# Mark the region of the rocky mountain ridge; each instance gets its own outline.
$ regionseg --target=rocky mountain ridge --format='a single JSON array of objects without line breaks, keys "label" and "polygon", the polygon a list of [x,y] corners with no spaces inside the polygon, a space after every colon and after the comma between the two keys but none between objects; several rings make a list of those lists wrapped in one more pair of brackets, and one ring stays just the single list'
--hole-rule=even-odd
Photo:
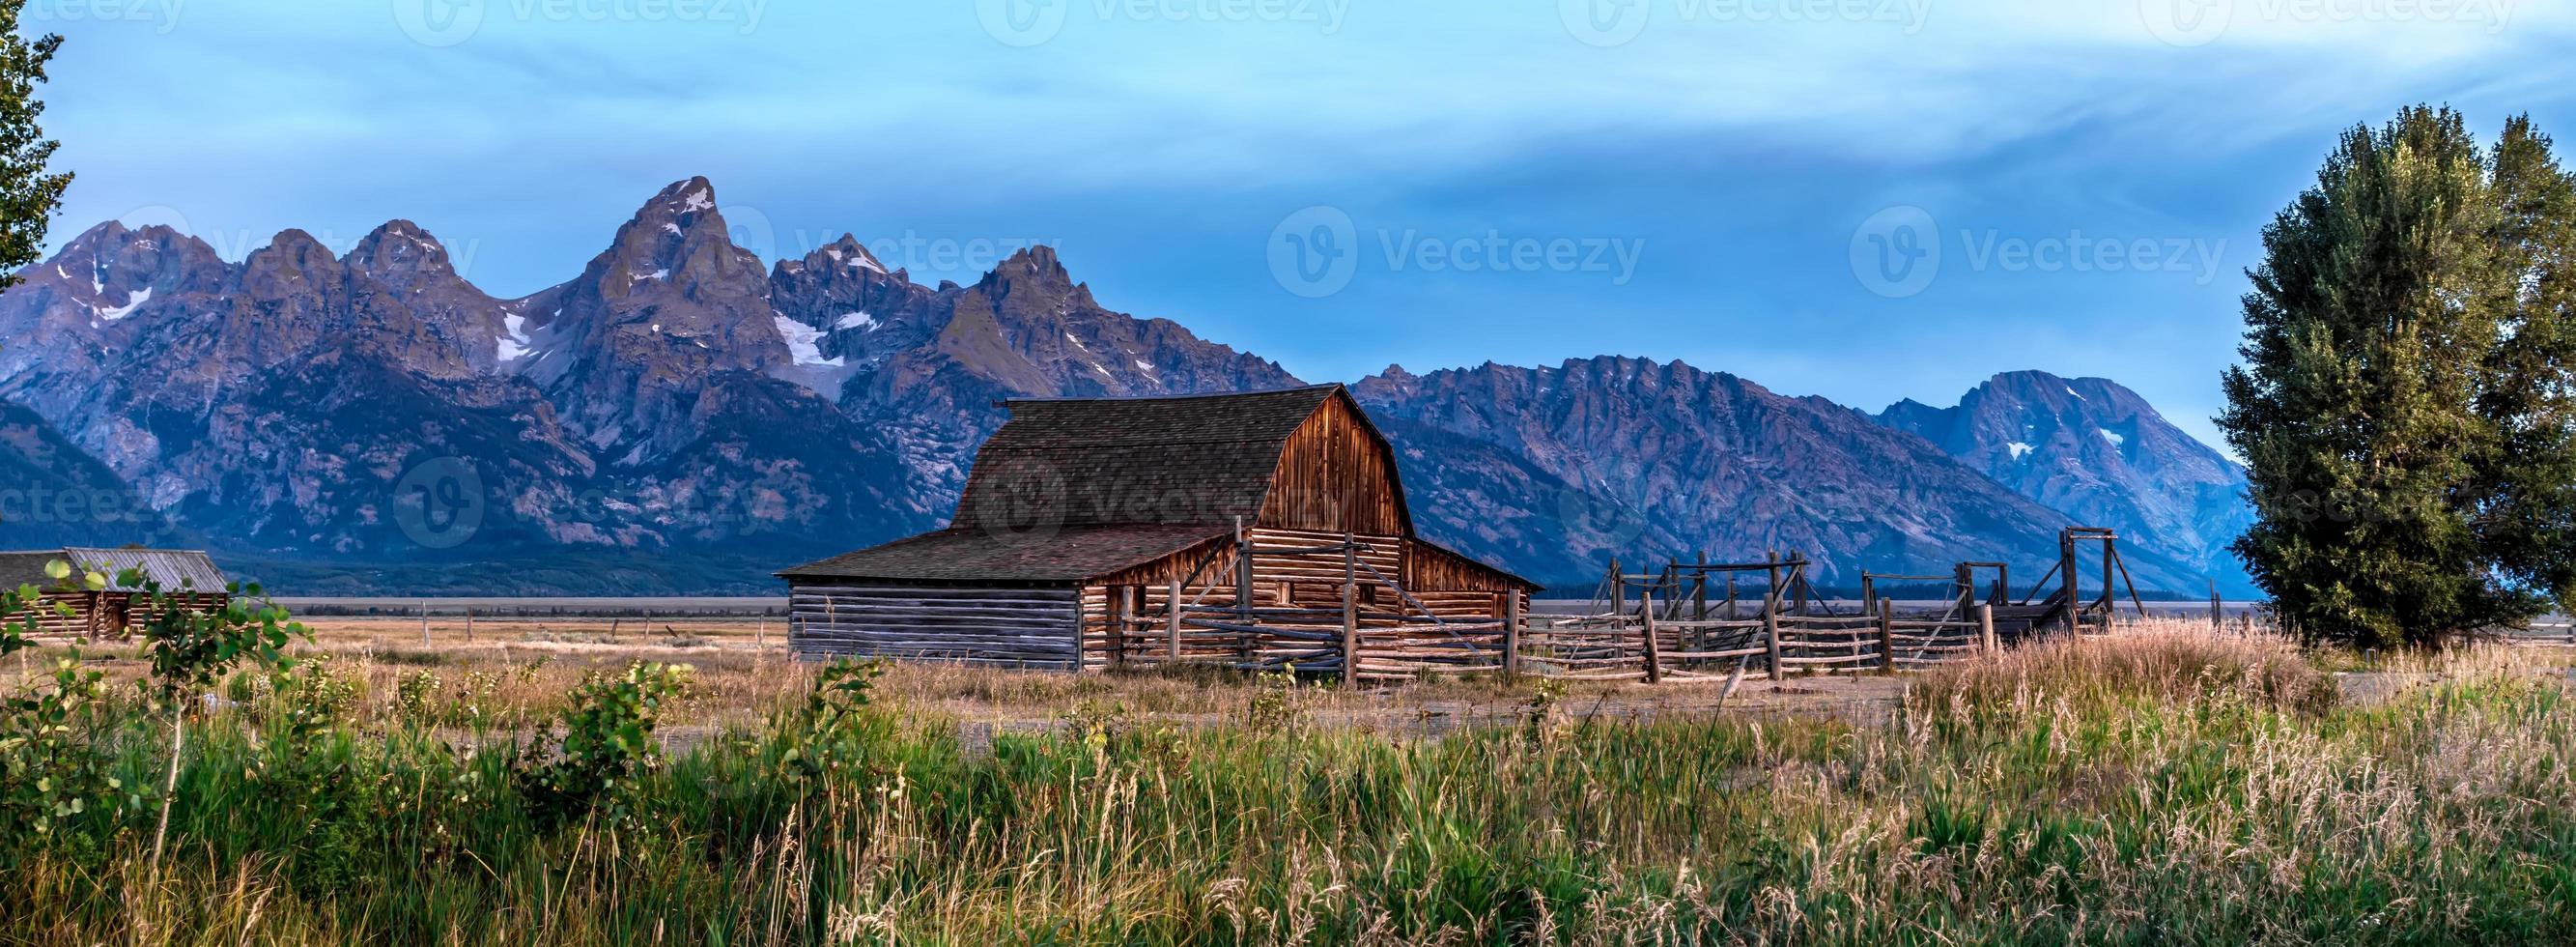
[{"label": "rocky mountain ridge", "polygon": [[[970,285],[921,286],[849,236],[769,266],[731,241],[711,183],[679,181],[651,197],[574,279],[518,299],[495,299],[472,285],[423,227],[392,220],[337,257],[303,231],[286,231],[236,265],[184,233],[106,223],[80,234],[0,299],[1,434],[0,474],[128,490],[157,536],[204,544],[318,593],[774,592],[764,569],[931,528],[947,517],[975,449],[1005,418],[999,399],[1028,396],[1125,396],[1270,389],[1302,383],[1275,363],[1199,338],[1177,323],[1109,310],[1044,246],[1018,253]],[[1548,582],[1581,580],[1612,552],[1799,548],[1840,569],[1909,567],[1947,557],[2028,556],[2067,517],[2054,502],[2110,504],[2163,468],[2140,458],[2096,489],[2006,486],[1967,455],[1927,439],[1936,415],[1910,409],[1885,423],[1819,399],[1785,399],[1741,378],[1670,364],[1604,357],[1533,370],[1492,365],[1413,376],[1394,369],[1354,385],[1398,446],[1420,527],[1436,538]],[[2161,582],[2190,587],[2183,560],[2154,550],[2134,559]],[[0,546],[53,542],[0,513]]]}]

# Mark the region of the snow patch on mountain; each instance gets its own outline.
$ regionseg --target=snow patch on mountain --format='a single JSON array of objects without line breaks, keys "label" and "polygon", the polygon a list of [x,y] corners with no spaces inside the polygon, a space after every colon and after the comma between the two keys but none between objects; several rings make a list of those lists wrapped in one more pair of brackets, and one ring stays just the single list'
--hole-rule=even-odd
[{"label": "snow patch on mountain", "polygon": [[125,305],[116,307],[95,307],[95,311],[102,320],[113,322],[125,318],[152,298],[153,290],[150,286],[132,291]]},{"label": "snow patch on mountain", "polygon": [[820,343],[827,333],[783,316],[773,316],[773,322],[789,347],[793,363],[800,366],[843,367],[843,359],[837,356],[826,359],[820,351]]}]

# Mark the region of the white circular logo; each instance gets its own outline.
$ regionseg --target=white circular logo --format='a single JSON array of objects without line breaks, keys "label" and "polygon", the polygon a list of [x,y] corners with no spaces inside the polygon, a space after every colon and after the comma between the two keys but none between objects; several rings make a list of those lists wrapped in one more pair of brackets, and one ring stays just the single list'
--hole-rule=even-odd
[{"label": "white circular logo", "polygon": [[395,0],[393,12],[395,20],[404,33],[416,42],[428,47],[449,47],[465,42],[478,31],[484,17],[483,0]]},{"label": "white circular logo", "polygon": [[2213,41],[2226,31],[2233,13],[2233,0],[2137,0],[2140,21],[2151,35],[2169,45],[2179,47],[2199,46]]},{"label": "white circular logo", "polygon": [[1007,458],[990,471],[978,470],[975,518],[973,525],[993,538],[1007,542],[1044,541],[1055,536],[1065,525],[1067,510],[1079,505],[1085,498],[1070,497],[1071,484],[1064,474],[1041,458]]},{"label": "white circular logo", "polygon": [[1938,225],[1926,210],[1912,205],[1900,205],[1881,210],[1867,219],[1852,234],[1849,249],[1851,272],[1865,288],[1886,298],[1912,297],[1927,287],[1938,273],[1941,260]]},{"label": "white circular logo", "polygon": [[727,237],[734,245],[755,255],[765,262],[778,258],[776,230],[770,219],[761,211],[748,205],[733,205],[717,209],[719,214],[726,224]]},{"label": "white circular logo", "polygon": [[464,544],[476,533],[486,512],[485,487],[473,463],[457,456],[436,457],[411,468],[395,485],[393,506],[396,523],[407,537],[427,549],[448,549]]},{"label": "white circular logo", "polygon": [[1008,46],[1026,48],[1042,44],[1052,39],[1063,27],[1071,0],[977,0],[976,12],[983,29],[996,40]]},{"label": "white circular logo", "polygon": [[1643,534],[1646,528],[1646,517],[1642,511],[1615,498],[1593,494],[1577,489],[1565,489],[1558,497],[1558,517],[1568,542],[1614,550],[1627,546]]},{"label": "white circular logo", "polygon": [[1566,30],[1581,42],[1598,47],[1613,47],[1626,44],[1642,33],[1649,20],[1648,0],[1559,0],[1560,17]]},{"label": "white circular logo", "polygon": [[1266,246],[1266,255],[1273,278],[1291,293],[1308,299],[1334,295],[1350,283],[1358,266],[1357,228],[1348,213],[1329,205],[1315,205],[1290,214],[1275,227]]}]

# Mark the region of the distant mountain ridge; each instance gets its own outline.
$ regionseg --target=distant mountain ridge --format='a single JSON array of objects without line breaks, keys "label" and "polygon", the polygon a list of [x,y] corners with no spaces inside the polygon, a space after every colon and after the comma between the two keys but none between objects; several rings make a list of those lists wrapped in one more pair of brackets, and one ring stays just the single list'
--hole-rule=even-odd
[{"label": "distant mountain ridge", "polygon": [[2105,378],[2067,379],[2038,370],[2003,373],[1969,391],[1955,407],[1935,408],[1909,400],[1892,406],[1878,416],[1886,425],[1919,434],[1955,458],[2026,497],[2087,522],[2146,539],[2228,584],[2242,585],[2243,569],[2226,547],[2252,523],[2252,509],[2245,499],[2246,475],[2242,466],[2177,428],[2134,392]]},{"label": "distant mountain ridge", "polygon": [[[1176,323],[1106,309],[1046,246],[1017,253],[971,285],[921,286],[849,237],[768,266],[730,241],[711,183],[697,177],[655,193],[573,279],[518,299],[491,298],[458,274],[438,240],[409,221],[388,221],[338,258],[303,231],[287,230],[237,264],[172,229],[104,223],[76,237],[0,299],[0,488],[63,483],[130,493],[140,514],[117,530],[204,543],[312,594],[772,592],[765,569],[935,527],[950,513],[975,449],[1005,418],[998,400],[1029,396],[1129,396],[1269,389],[1303,384],[1274,362],[1202,339]],[[1396,442],[1424,531],[1534,578],[1572,582],[1596,573],[1607,554],[1797,548],[1841,571],[1920,567],[1948,557],[2029,557],[2069,514],[2138,512],[2145,533],[2188,526],[2190,540],[2170,547],[2148,534],[2132,567],[2183,590],[2221,519],[2175,517],[2156,476],[2189,466],[2141,401],[2124,409],[2143,451],[2102,483],[2011,479],[1984,462],[1984,440],[1951,438],[1943,409],[1895,409],[1879,419],[1817,399],[1786,399],[1732,375],[1605,357],[1532,370],[1493,365],[1414,376],[1395,368],[1353,386]],[[42,534],[0,508],[0,546],[70,542],[113,531],[96,521]]]},{"label": "distant mountain ridge", "polygon": [[[1815,580],[1856,586],[1860,570],[1944,574],[1958,560],[2053,563],[2057,530],[2081,519],[2014,492],[1916,436],[1824,399],[1785,397],[1734,375],[1639,359],[1602,357],[1538,369],[1494,365],[1413,375],[1396,367],[1358,383],[1356,394],[1399,432],[1399,464],[1428,531],[1469,551],[1513,562],[1531,554],[1512,545],[1532,527],[1511,525],[1515,511],[1556,512],[1562,535],[1552,540],[1575,554],[1559,568],[1596,570],[1610,556],[1690,558],[1701,551],[1729,561],[1758,560],[1769,551],[1799,551],[1816,560]],[[2200,568],[2149,540],[2128,550],[2128,567],[2144,587],[2187,590],[2203,582]],[[1466,450],[1403,451],[1424,429],[1488,446],[1494,454],[1526,463],[1457,462]],[[1541,573],[1560,584],[1585,577],[1577,571]]]}]

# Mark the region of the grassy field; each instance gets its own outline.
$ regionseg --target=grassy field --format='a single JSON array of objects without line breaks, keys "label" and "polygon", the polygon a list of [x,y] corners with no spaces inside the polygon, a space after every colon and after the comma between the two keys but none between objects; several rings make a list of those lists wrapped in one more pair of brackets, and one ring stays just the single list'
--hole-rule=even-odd
[{"label": "grassy field", "polygon": [[[62,817],[47,834],[0,839],[0,941],[12,943],[1696,943],[2563,942],[2576,937],[2576,735],[2561,662],[2501,648],[2373,665],[2174,626],[2028,650],[1918,676],[1749,685],[1720,709],[1713,689],[1447,682],[1372,692],[1195,674],[1078,677],[930,668],[838,679],[754,645],[752,624],[720,621],[635,632],[482,623],[470,645],[458,628],[349,620],[320,624],[287,678],[228,681],[188,723],[163,857],[152,859],[171,726],[122,697],[71,725],[130,799]],[[689,665],[677,678],[626,669],[634,659]],[[141,674],[134,660],[91,655],[115,679]]]}]

